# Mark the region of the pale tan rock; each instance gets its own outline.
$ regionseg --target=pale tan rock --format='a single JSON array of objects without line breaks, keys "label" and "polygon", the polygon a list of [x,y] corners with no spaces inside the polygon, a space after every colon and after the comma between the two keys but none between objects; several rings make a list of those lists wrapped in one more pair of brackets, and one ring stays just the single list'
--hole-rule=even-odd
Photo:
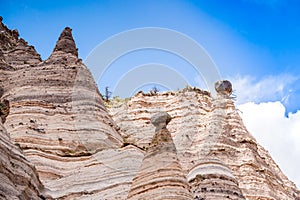
[{"label": "pale tan rock", "polygon": [[110,112],[120,129],[121,134],[128,138],[127,140],[133,141],[141,148],[148,148],[153,136],[154,129],[149,122],[151,115],[159,111],[166,111],[171,115],[172,119],[168,125],[168,129],[172,136],[177,151],[177,155],[183,170],[187,176],[190,170],[196,165],[198,161],[208,157],[218,159],[228,167],[242,193],[246,199],[282,199],[293,200],[299,198],[299,192],[294,183],[288,180],[275,163],[269,154],[261,147],[247,130],[244,125],[231,99],[222,94],[215,99],[211,98],[209,94],[192,88],[188,88],[176,93],[169,92],[153,95],[138,93],[125,105],[110,108]]},{"label": "pale tan rock", "polygon": [[176,149],[169,132],[166,127],[167,124],[170,120],[170,116],[164,112],[160,112],[151,117],[151,122],[156,128],[155,136],[153,138],[150,146],[147,150],[140,169],[138,173],[134,179],[127,200],[134,200],[149,199],[158,200],[170,200],[174,199],[183,200],[189,200],[193,199],[189,189],[188,183],[177,158]]},{"label": "pale tan rock", "polygon": [[43,186],[40,181],[35,168],[34,165],[27,160],[22,153],[22,151],[11,142],[9,135],[6,130],[3,126],[0,120],[0,178],[1,182],[0,187],[0,199],[4,199],[9,200],[18,199],[25,200],[30,199],[34,200],[43,199]]},{"label": "pale tan rock", "polygon": [[[109,113],[103,104],[100,94],[91,74],[78,57],[77,49],[69,27],[62,32],[52,53],[47,60],[42,61],[34,49],[18,36],[18,32],[10,30],[0,22],[0,76],[1,100],[7,99],[11,107],[4,125],[10,134],[4,131],[4,137],[11,137],[10,141],[21,148],[27,161],[22,160],[22,166],[34,165],[44,188],[41,193],[48,199],[125,199],[154,198],[167,199],[169,194],[176,194],[169,199],[188,199],[192,198],[221,199],[225,196],[232,199],[267,200],[299,200],[299,190],[281,171],[265,149],[261,147],[246,129],[232,101],[228,96],[230,92],[220,93],[216,98],[212,98],[209,93],[195,88],[186,88],[180,91],[157,94],[147,94],[140,92],[124,104],[111,107]],[[165,130],[166,124],[157,129],[151,124],[151,115],[162,111],[168,112],[172,119]],[[0,148],[6,149],[3,157],[4,169],[12,169],[7,159],[15,155],[15,146],[1,143]],[[6,196],[14,192],[25,191],[5,179],[5,184],[1,185]],[[29,186],[28,195],[39,195],[37,175],[33,171],[32,178],[33,184]],[[27,184],[28,178],[21,169],[12,174],[21,175],[22,184]],[[153,185],[164,189],[152,189]],[[201,191],[206,187],[210,191]],[[12,148],[12,153],[6,150]],[[230,90],[226,86],[224,91]]]},{"label": "pale tan rock", "polygon": [[[54,51],[47,60],[32,66],[20,66],[16,63],[2,62],[4,66],[13,64],[14,71],[7,68],[1,68],[1,84],[4,92],[3,97],[10,101],[10,113],[6,119],[6,126],[10,133],[13,142],[22,148],[27,159],[34,164],[40,177],[42,183],[45,187],[45,193],[49,199],[53,198],[62,199],[125,199],[128,194],[131,182],[138,170],[143,157],[143,151],[133,146],[123,147],[123,137],[116,131],[115,124],[109,115],[102,101],[100,94],[91,74],[74,52],[63,49],[64,35],[70,40],[70,31],[67,29],[67,35],[63,32]],[[74,50],[76,47],[67,46],[66,47]]]}]

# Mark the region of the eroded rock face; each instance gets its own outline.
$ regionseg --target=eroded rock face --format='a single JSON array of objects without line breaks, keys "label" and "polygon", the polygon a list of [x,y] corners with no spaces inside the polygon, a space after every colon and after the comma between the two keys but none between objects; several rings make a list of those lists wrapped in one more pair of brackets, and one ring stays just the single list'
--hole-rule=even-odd
[{"label": "eroded rock face", "polygon": [[0,175],[1,179],[0,190],[0,199],[4,199],[9,200],[17,199],[24,200],[31,199],[33,200],[44,199],[43,192],[43,186],[39,179],[34,165],[29,162],[24,156],[19,148],[14,145],[11,141],[9,135],[3,125],[0,121]]},{"label": "eroded rock face", "polygon": [[164,128],[166,128],[167,124],[171,121],[171,116],[166,112],[160,112],[156,114],[151,117],[151,123],[156,127],[156,131],[160,130]]},{"label": "eroded rock face", "polygon": [[0,101],[0,116],[2,123],[5,123],[6,119],[6,118],[8,115],[10,111],[10,107],[9,102],[7,99],[3,99],[5,100]]},{"label": "eroded rock face", "polygon": [[[131,182],[137,173],[145,152],[131,145],[123,147],[123,139],[116,130],[116,126],[104,106],[99,92],[90,72],[77,57],[77,53],[73,51],[77,47],[70,41],[74,41],[70,31],[67,27],[63,32],[51,56],[45,61],[30,65],[24,65],[17,62],[0,62],[0,86],[3,90],[3,97],[10,101],[10,113],[6,118],[5,125],[10,134],[12,141],[22,149],[26,158],[34,165],[45,189],[45,194],[48,199],[92,199],[124,199],[128,194]],[[8,56],[15,56],[8,51]]]},{"label": "eroded rock face", "polygon": [[204,159],[197,162],[199,163],[193,167],[188,173],[187,178],[191,187],[191,190],[195,199],[216,200],[214,199],[222,200],[226,200],[230,199],[235,200],[244,200],[245,198],[242,193],[238,186],[238,182],[233,175],[226,165],[219,160],[214,158],[208,157]]},{"label": "eroded rock face", "polygon": [[2,22],[2,18],[0,21],[0,60],[3,60],[8,64],[14,67],[15,68],[21,68],[25,66],[29,66],[38,64],[42,61],[40,56],[36,51],[33,46],[28,45],[28,44],[24,39],[20,38],[19,39],[19,34],[17,30],[9,30]]},{"label": "eroded rock face", "polygon": [[[41,194],[48,199],[155,199],[202,199],[259,199],[272,200],[283,199],[292,200],[299,199],[299,192],[293,183],[289,181],[269,155],[246,130],[230,97],[231,87],[221,87],[221,95],[214,99],[209,93],[195,88],[189,88],[176,92],[168,92],[160,94],[145,94],[141,92],[136,95],[127,103],[107,110],[103,104],[100,94],[91,74],[78,57],[77,49],[69,27],[62,32],[50,57],[43,62],[34,49],[18,36],[18,32],[9,30],[1,21],[0,26],[0,90],[1,101],[8,100],[10,108],[4,125],[8,132],[2,130],[0,147],[1,153],[2,175],[6,177],[20,177],[19,182],[5,178],[4,184],[0,186],[3,195],[8,199],[24,193],[24,199],[39,199]],[[12,164],[9,160],[16,160],[16,164]]]},{"label": "eroded rock face", "polygon": [[202,194],[208,199],[213,199],[221,196],[227,198],[226,193],[232,199],[268,199],[266,200],[288,199],[292,200],[298,198],[299,192],[296,187],[281,171],[266,150],[261,147],[247,130],[244,125],[231,99],[226,95],[220,95],[214,100],[209,94],[196,89],[189,89],[180,91],[176,93],[168,92],[155,95],[142,94],[141,92],[136,95],[125,105],[111,108],[110,111],[115,121],[120,128],[120,133],[129,140],[134,141],[139,148],[149,148],[151,144],[151,139],[154,135],[154,128],[149,122],[152,115],[162,110],[168,112],[172,119],[168,125],[169,130],[177,152],[178,159],[183,171],[187,177],[193,168],[201,166],[201,162],[211,159],[217,159],[226,168],[232,173],[232,176],[216,173],[209,174],[201,172],[198,177],[205,177],[205,181],[190,181],[191,191],[195,199],[203,185],[208,185],[215,182],[215,185],[210,187],[214,192],[210,191]]},{"label": "eroded rock face", "polygon": [[[78,51],[74,40],[72,34],[72,29],[68,27],[66,27],[62,32],[57,42],[53,51],[47,60],[42,63],[41,65],[46,65],[44,66],[53,65],[61,65],[67,67],[73,67],[73,65],[82,65],[81,59],[78,58]],[[85,75],[83,71],[78,71],[79,75]],[[94,83],[94,80],[90,81]],[[72,66],[71,64],[72,62],[73,64]],[[85,65],[84,68],[86,68]],[[85,69],[85,70],[89,71],[86,69]]]},{"label": "eroded rock face", "polygon": [[134,179],[127,199],[130,200],[151,199],[162,200],[170,200],[174,199],[183,200],[193,200],[192,196],[190,192],[188,183],[177,158],[177,152],[171,136],[166,127],[167,123],[170,122],[171,118],[169,114],[165,112],[160,112],[151,117],[151,122],[156,128],[155,134],[149,147],[147,150],[139,171]]}]

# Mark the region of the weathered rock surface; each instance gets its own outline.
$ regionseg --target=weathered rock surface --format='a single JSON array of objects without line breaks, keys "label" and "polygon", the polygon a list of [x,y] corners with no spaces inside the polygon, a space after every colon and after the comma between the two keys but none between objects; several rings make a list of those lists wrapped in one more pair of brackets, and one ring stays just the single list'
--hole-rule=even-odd
[{"label": "weathered rock surface", "polygon": [[[128,194],[131,182],[138,170],[144,154],[140,149],[130,145],[123,147],[123,139],[116,130],[115,125],[104,106],[98,89],[90,73],[77,56],[77,50],[71,34],[71,30],[66,28],[61,35],[53,52],[47,60],[33,65],[22,65],[24,63],[3,61],[0,70],[0,86],[3,90],[3,98],[8,99],[10,103],[10,113],[6,118],[5,125],[10,134],[12,141],[22,149],[26,157],[36,168],[42,183],[45,188],[45,195],[50,199],[81,199],[124,199]],[[14,52],[6,51],[5,58],[15,56]],[[12,43],[16,40],[12,39],[8,42]],[[4,49],[2,45],[0,49]]]},{"label": "weathered rock surface", "polygon": [[25,200],[30,199],[34,200],[43,199],[43,195],[42,194],[43,190],[43,186],[39,179],[34,165],[29,162],[23,155],[21,150],[11,142],[9,135],[3,125],[0,121],[0,178],[1,182],[0,187],[0,199],[4,199],[9,200],[18,199]]},{"label": "weathered rock surface", "polygon": [[169,115],[165,112],[161,112],[151,117],[152,124],[156,127],[156,131],[150,146],[147,150],[140,169],[138,173],[134,179],[127,199],[132,200],[146,199],[165,200],[170,200],[174,199],[183,200],[189,200],[193,199],[189,190],[189,186],[178,160],[175,146],[173,142],[170,134],[166,127],[167,123],[171,120]]},{"label": "weathered rock surface", "polygon": [[[269,155],[256,141],[246,129],[232,101],[228,96],[232,88],[221,82],[218,98],[212,98],[208,92],[193,88],[187,88],[175,93],[150,94],[138,93],[123,105],[112,107],[109,113],[103,104],[100,94],[91,74],[78,57],[77,49],[70,28],[63,30],[52,53],[47,60],[42,61],[34,48],[18,37],[18,32],[9,30],[0,19],[0,91],[1,101],[8,100],[10,109],[2,109],[5,117],[5,128],[1,134],[1,175],[5,178],[0,187],[4,199],[17,198],[22,199],[40,199],[42,195],[48,199],[128,199],[152,199],[156,196],[160,199],[216,199],[283,200],[299,200],[299,192],[293,183],[289,181]],[[12,175],[19,177],[18,182],[10,178]],[[151,119],[151,116],[162,111],[167,113],[162,113]],[[19,197],[11,195],[16,193]]]},{"label": "weathered rock surface", "polygon": [[193,167],[188,173],[187,178],[191,187],[191,190],[195,199],[216,200],[214,199],[222,200],[226,200],[230,199],[235,200],[241,200],[245,199],[239,187],[238,186],[238,182],[232,174],[228,167],[218,159],[213,159],[208,157],[198,161],[198,164]]},{"label": "weathered rock surface", "polygon": [[167,124],[171,121],[171,116],[166,112],[160,112],[156,114],[151,117],[151,123],[156,127],[156,131],[160,130],[164,128],[166,128]]},{"label": "weathered rock surface", "polygon": [[217,93],[226,95],[230,95],[232,92],[232,85],[230,81],[226,80],[220,80],[216,82],[215,85],[215,89],[217,92]]},{"label": "weathered rock surface", "polygon": [[39,54],[36,51],[33,46],[29,46],[25,40],[21,38],[19,38],[19,34],[17,30],[16,29],[11,31],[2,23],[2,17],[0,17],[0,60],[4,60],[7,63],[15,68],[21,68],[24,66],[28,66],[37,64],[41,62],[42,61]]},{"label": "weathered rock surface", "polygon": [[[180,165],[187,176],[195,167],[201,165],[200,161],[203,162],[212,158],[216,159],[231,171],[232,176],[221,174],[214,174],[200,173],[199,177],[206,177],[205,181],[212,180],[216,185],[220,184],[224,186],[223,191],[214,189],[215,195],[221,194],[228,193],[231,199],[243,199],[242,195],[247,199],[264,199],[268,200],[287,199],[295,199],[299,198],[299,192],[293,183],[289,181],[269,155],[267,151],[262,148],[245,128],[237,110],[235,108],[232,100],[223,94],[214,99],[206,92],[191,88],[187,88],[176,93],[170,92],[155,95],[145,94],[141,92],[135,95],[127,104],[111,108],[110,111],[115,121],[120,128],[120,133],[130,141],[131,141],[141,148],[149,148],[154,131],[154,127],[149,123],[151,114],[161,111],[165,111],[169,113],[173,120],[167,125],[170,132],[176,148]],[[192,187],[196,186],[201,188],[203,183],[196,183],[192,181],[190,183],[195,196],[198,190]],[[222,179],[226,184],[219,181],[216,179]],[[206,193],[204,198],[209,198]]]},{"label": "weathered rock surface", "polygon": [[5,123],[6,119],[6,118],[8,115],[10,111],[10,107],[9,102],[7,99],[3,99],[5,100],[0,101],[0,114],[1,122],[4,123]]},{"label": "weathered rock surface", "polygon": [[76,47],[75,42],[72,35],[72,29],[68,27],[66,27],[61,34],[57,43],[54,49],[54,53],[60,51],[62,51],[66,53],[69,53],[77,57],[78,57],[78,51]]}]

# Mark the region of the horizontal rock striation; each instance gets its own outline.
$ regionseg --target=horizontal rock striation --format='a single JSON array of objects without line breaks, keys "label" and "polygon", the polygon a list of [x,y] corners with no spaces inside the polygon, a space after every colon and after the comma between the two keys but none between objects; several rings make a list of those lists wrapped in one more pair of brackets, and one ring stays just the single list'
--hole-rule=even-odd
[{"label": "horizontal rock striation", "polygon": [[37,174],[35,167],[26,159],[22,153],[22,151],[11,142],[9,135],[1,122],[0,123],[0,177],[1,181],[0,188],[0,199],[12,200],[15,199],[25,200],[30,199],[35,200],[44,199],[44,196],[42,194],[43,190],[43,186],[40,181]]},{"label": "horizontal rock striation", "polygon": [[[106,111],[95,83],[90,73],[87,69],[75,55],[58,50],[54,52],[49,59],[33,67],[25,67],[10,74],[9,80],[3,84],[5,92],[5,97],[9,100],[11,105],[10,114],[7,119],[8,129],[12,129],[11,134],[12,138],[24,149],[38,149],[45,152],[64,157],[70,156],[87,155],[106,148],[119,148],[122,144],[122,138],[115,129],[113,122]],[[51,62],[57,58],[65,60],[65,62]],[[43,149],[37,146],[42,145]],[[26,130],[23,134],[22,130]]]},{"label": "horizontal rock striation", "polygon": [[190,192],[188,183],[177,158],[176,149],[169,132],[166,127],[166,126],[170,119],[170,117],[167,113],[161,112],[152,117],[151,121],[156,128],[156,131],[150,146],[147,150],[140,169],[138,173],[134,179],[127,199],[130,200],[151,199],[156,200],[170,200],[174,199],[183,200],[191,200],[192,196]]},{"label": "horizontal rock striation", "polygon": [[[208,158],[214,158],[219,160],[227,166],[235,179],[234,183],[240,188],[242,193],[237,192],[238,196],[243,195],[247,199],[292,199],[296,199],[299,192],[294,184],[289,181],[269,155],[267,151],[263,149],[246,129],[231,99],[225,94],[218,94],[217,98],[213,98],[206,92],[193,88],[186,88],[178,92],[167,92],[159,94],[147,94],[140,92],[131,98],[126,104],[110,108],[110,112],[120,129],[120,133],[130,141],[141,148],[148,148],[151,143],[151,139],[154,134],[154,127],[149,123],[151,115],[159,111],[165,111],[169,113],[172,119],[168,126],[170,132],[176,148],[179,161],[186,176],[197,165],[199,160],[204,160]],[[236,193],[236,189],[229,189]]]},{"label": "horizontal rock striation", "polygon": [[[233,89],[229,81],[221,81],[216,84],[217,98],[212,98],[208,92],[188,87],[177,92],[167,92],[159,94],[147,94],[139,92],[124,104],[112,106],[108,112],[103,103],[101,96],[90,72],[78,57],[78,53],[70,28],[64,28],[48,60],[42,61],[36,51],[21,38],[16,30],[12,31],[5,26],[0,18],[0,100],[1,129],[0,142],[1,163],[0,174],[3,178],[0,188],[0,195],[5,199],[99,199],[103,200],[126,199],[202,199],[295,200],[299,200],[299,192],[294,184],[284,175],[265,149],[261,147],[246,129],[232,101],[228,96]],[[155,113],[161,113],[152,118]],[[1,122],[5,122],[4,127]]]},{"label": "horizontal rock striation", "polygon": [[[7,57],[14,57],[13,52],[5,52],[0,71],[1,80],[0,85],[3,91],[3,97],[10,102],[10,113],[6,118],[5,125],[10,134],[12,141],[22,149],[26,157],[36,168],[42,183],[45,188],[45,195],[50,199],[88,199],[92,198],[99,199],[125,199],[128,194],[131,182],[138,170],[144,154],[140,149],[130,145],[123,147],[123,139],[116,129],[116,125],[109,115],[102,101],[101,96],[90,72],[77,56],[77,49],[71,34],[71,28],[66,28],[62,33],[50,57],[45,61],[30,65],[24,65],[18,62],[7,62]],[[16,41],[12,38],[8,41],[0,41],[4,44]],[[4,49],[5,44],[0,49]]]},{"label": "horizontal rock striation", "polygon": [[194,166],[190,171],[187,176],[191,189],[195,199],[216,200],[214,199],[223,200],[229,200],[227,199],[236,200],[244,200],[245,198],[242,193],[239,187],[237,181],[230,171],[227,166],[223,164],[220,160],[216,159],[212,159],[206,158],[207,159],[198,161],[197,165]]}]

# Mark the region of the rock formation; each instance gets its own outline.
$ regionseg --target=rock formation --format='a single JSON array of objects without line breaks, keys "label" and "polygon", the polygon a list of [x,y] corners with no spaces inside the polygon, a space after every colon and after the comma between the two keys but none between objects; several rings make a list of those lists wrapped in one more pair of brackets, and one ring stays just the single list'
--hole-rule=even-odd
[{"label": "rock formation", "polygon": [[175,199],[182,200],[191,200],[192,196],[189,190],[189,186],[178,160],[175,146],[173,142],[170,134],[166,127],[166,125],[170,122],[171,118],[166,112],[161,112],[151,117],[151,122],[156,128],[155,134],[152,140],[151,144],[147,150],[140,169],[138,173],[134,179],[127,199],[130,200],[149,199],[162,200],[171,200]]},{"label": "rock formation", "polygon": [[[269,155],[267,151],[262,148],[245,128],[237,110],[235,108],[232,99],[222,93],[215,98],[212,98],[209,93],[193,88],[186,88],[176,93],[172,92],[167,92],[155,95],[147,94],[140,92],[135,95],[124,105],[113,107],[110,110],[113,118],[120,128],[120,133],[126,138],[138,147],[148,149],[154,134],[154,127],[149,123],[151,115],[160,111],[168,112],[172,118],[167,128],[170,132],[177,151],[178,159],[183,171],[188,178],[194,199],[212,199],[217,196],[224,195],[224,199],[242,199],[244,198],[252,200],[257,199],[275,200],[280,199],[298,199],[299,192],[293,183],[289,181]],[[203,163],[211,163],[212,171],[207,167],[203,167]],[[200,188],[210,188],[214,191],[205,191]],[[223,170],[214,171],[214,167]],[[198,168],[208,170],[197,170]],[[197,183],[198,179],[203,181]],[[214,175],[208,172],[215,172]],[[222,191],[220,188],[222,184]],[[204,185],[210,185],[210,187]]]},{"label": "rock formation", "polygon": [[[142,160],[144,152],[133,146],[129,145],[123,148],[123,139],[117,131],[116,126],[106,110],[97,87],[90,73],[77,56],[77,50],[72,38],[70,29],[66,28],[62,33],[53,52],[49,58],[33,65],[10,61],[19,58],[15,51],[5,51],[0,74],[1,81],[0,86],[3,90],[3,97],[10,102],[10,113],[6,118],[5,126],[10,134],[12,141],[22,149],[26,157],[36,168],[40,179],[45,188],[45,196],[50,199],[55,198],[73,199],[78,198],[112,199],[126,197],[129,190],[131,181],[135,176]],[[10,37],[11,31],[4,29],[3,33],[8,41],[3,43],[12,43],[21,39]],[[2,45],[0,49],[4,52],[6,45]],[[2,23],[1,27],[5,27]]]},{"label": "rock formation", "polygon": [[213,159],[205,158],[203,161],[199,160],[197,165],[194,166],[189,172],[187,176],[188,181],[191,187],[191,191],[195,199],[199,199],[212,200],[219,199],[217,200],[227,199],[244,200],[245,198],[242,193],[238,186],[238,182],[226,165],[218,159]]},{"label": "rock formation", "polygon": [[14,66],[16,68],[25,66],[38,64],[41,60],[40,56],[35,50],[33,46],[29,46],[25,40],[21,38],[19,38],[19,34],[17,30],[16,29],[11,31],[2,23],[2,16],[0,19],[0,44],[1,48],[0,55],[0,60],[4,58],[6,62],[10,65]]},{"label": "rock formation", "polygon": [[4,100],[0,102],[0,114],[1,122],[4,123],[5,123],[6,119],[6,118],[8,115],[10,110],[9,101],[6,99],[4,99]]},{"label": "rock formation", "polygon": [[69,53],[77,57],[78,57],[78,51],[76,47],[75,42],[72,36],[72,29],[68,27],[66,27],[61,34],[56,45],[54,49],[54,52],[58,52],[61,51],[67,53]]},{"label": "rock formation", "polygon": [[0,175],[3,179],[0,188],[0,197],[6,199],[108,199],[164,199],[226,199],[273,200],[277,199],[292,200],[299,199],[299,191],[292,182],[288,180],[267,152],[256,141],[246,129],[232,101],[228,96],[232,90],[230,82],[223,81],[216,84],[216,90],[220,93],[216,98],[212,98],[209,93],[195,88],[186,88],[177,92],[167,92],[159,94],[146,94],[140,91],[127,102],[119,106],[112,106],[108,112],[102,101],[101,96],[90,72],[78,57],[78,53],[70,28],[64,29],[57,42],[52,53],[47,60],[42,61],[35,49],[19,36],[18,32],[9,30],[0,19],[0,86],[1,118],[4,123],[1,127],[1,168]]},{"label": "rock formation", "polygon": [[11,141],[9,135],[3,125],[0,121],[0,177],[1,181],[0,188],[0,199],[4,199],[8,200],[19,199],[24,200],[31,199],[33,200],[44,199],[42,194],[43,190],[43,186],[38,178],[38,176],[34,165],[27,160],[22,153],[21,149],[14,145]]},{"label": "rock formation", "polygon": [[230,95],[232,92],[232,84],[227,80],[220,80],[216,82],[215,85],[215,89],[217,92],[217,93],[226,95]]}]

